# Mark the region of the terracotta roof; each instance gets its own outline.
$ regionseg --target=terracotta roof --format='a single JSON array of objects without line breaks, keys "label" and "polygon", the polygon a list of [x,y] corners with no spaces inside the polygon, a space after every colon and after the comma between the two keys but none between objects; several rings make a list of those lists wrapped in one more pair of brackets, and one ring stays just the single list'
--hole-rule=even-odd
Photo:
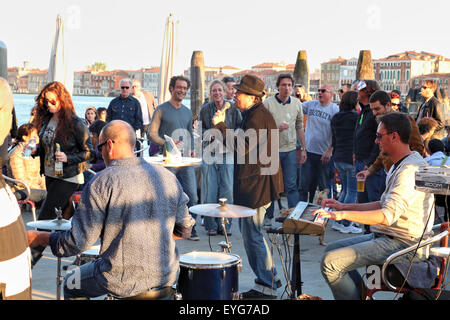
[{"label": "terracotta roof", "polygon": [[323,64],[330,64],[343,63],[347,60],[339,56],[338,58],[322,63]]}]

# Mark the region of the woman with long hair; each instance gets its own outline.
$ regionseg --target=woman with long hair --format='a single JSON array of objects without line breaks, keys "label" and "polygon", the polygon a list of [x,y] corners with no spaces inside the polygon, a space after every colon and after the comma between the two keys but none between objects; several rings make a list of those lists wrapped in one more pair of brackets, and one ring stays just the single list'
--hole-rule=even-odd
[{"label": "woman with long hair", "polygon": [[88,128],[95,120],[99,119],[97,111],[95,107],[94,106],[90,106],[86,108],[85,115],[85,124]]},{"label": "woman with long hair", "polygon": [[[76,116],[71,96],[62,83],[56,81],[47,84],[36,98],[36,112],[33,122],[39,133],[38,155],[40,156],[40,172],[45,175],[45,179],[47,191],[47,197],[41,209],[38,219],[42,220],[55,219],[55,209],[64,210],[69,203],[69,198],[77,189],[79,185],[84,183],[83,173],[86,168],[86,161],[91,160],[94,155],[92,144],[87,128],[82,119]],[[38,247],[33,250],[33,266],[43,253],[44,247]],[[60,168],[62,162],[62,173]]]}]

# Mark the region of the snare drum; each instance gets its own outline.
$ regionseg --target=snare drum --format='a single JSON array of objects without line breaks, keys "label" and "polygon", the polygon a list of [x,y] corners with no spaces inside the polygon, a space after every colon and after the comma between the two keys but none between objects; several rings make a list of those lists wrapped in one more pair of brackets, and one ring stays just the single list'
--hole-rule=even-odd
[{"label": "snare drum", "polygon": [[238,292],[238,275],[241,270],[241,259],[237,255],[219,252],[191,252],[180,256],[180,272],[177,287],[178,292],[182,294],[182,299],[187,300],[233,300],[233,294]]},{"label": "snare drum", "polygon": [[84,264],[92,261],[99,257],[100,245],[96,245],[94,246],[93,246],[89,249],[85,251],[78,255],[76,261],[75,260],[75,265],[80,266]]}]

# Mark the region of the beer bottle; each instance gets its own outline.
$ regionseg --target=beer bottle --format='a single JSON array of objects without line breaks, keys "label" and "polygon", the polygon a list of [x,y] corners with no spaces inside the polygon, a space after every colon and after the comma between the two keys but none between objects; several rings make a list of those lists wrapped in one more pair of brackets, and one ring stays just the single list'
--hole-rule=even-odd
[{"label": "beer bottle", "polygon": [[[55,176],[58,177],[62,177],[63,175],[63,164],[62,162],[55,159]],[[60,146],[57,142],[56,144],[56,150],[57,152],[61,152]]]}]

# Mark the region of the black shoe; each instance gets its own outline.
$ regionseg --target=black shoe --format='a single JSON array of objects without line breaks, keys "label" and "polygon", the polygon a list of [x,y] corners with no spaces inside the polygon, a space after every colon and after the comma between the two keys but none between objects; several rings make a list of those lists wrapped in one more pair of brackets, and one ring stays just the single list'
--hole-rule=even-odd
[{"label": "black shoe", "polygon": [[[219,235],[224,235],[224,231],[221,229],[220,229],[217,231]],[[232,232],[228,230],[225,232],[227,232],[227,236],[231,236],[232,234]]]},{"label": "black shoe", "polygon": [[277,296],[275,295],[268,295],[260,292],[253,289],[250,290],[241,294],[243,300],[270,300],[277,299]]},{"label": "black shoe", "polygon": [[197,234],[196,230],[193,228],[192,227],[191,236],[187,239],[190,240],[194,241],[198,241],[200,240],[198,235]]}]

